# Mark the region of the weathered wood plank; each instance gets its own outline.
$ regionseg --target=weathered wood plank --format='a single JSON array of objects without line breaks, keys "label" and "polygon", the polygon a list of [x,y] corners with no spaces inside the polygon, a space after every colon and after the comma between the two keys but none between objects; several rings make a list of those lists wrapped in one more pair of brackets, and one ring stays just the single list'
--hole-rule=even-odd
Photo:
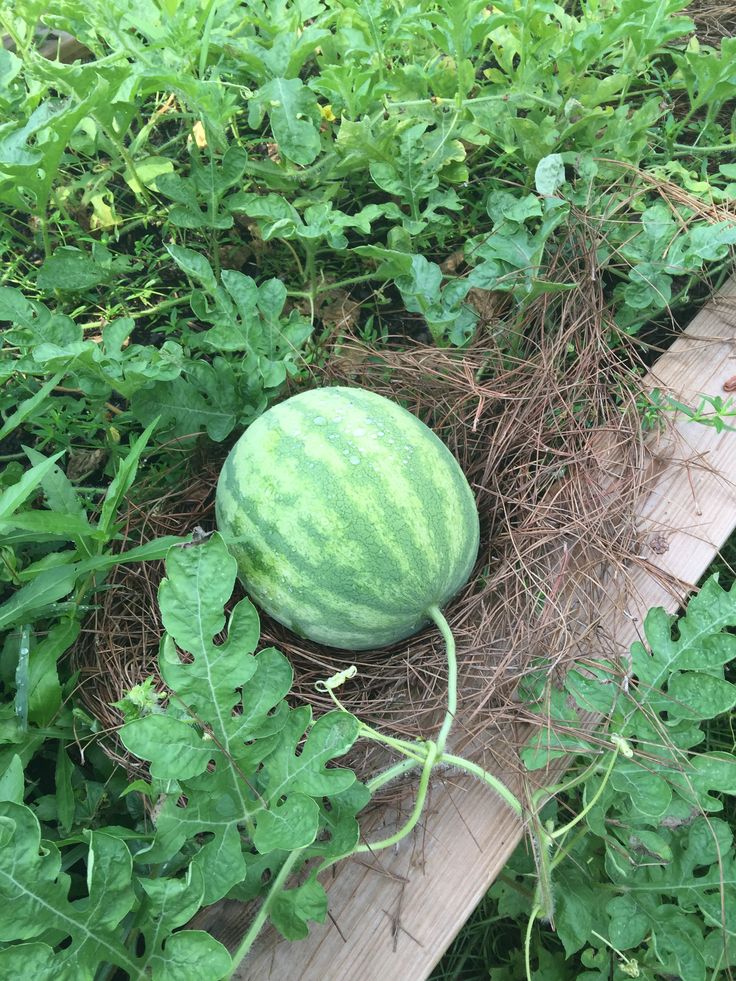
[{"label": "weathered wood plank", "polygon": [[[486,788],[457,777],[436,786],[424,827],[392,853],[381,852],[373,861],[344,863],[329,886],[331,921],[313,929],[309,939],[293,945],[280,941],[272,931],[266,932],[236,977],[244,981],[297,978],[303,981],[419,981],[425,979],[521,839],[522,827],[509,810]],[[680,596],[685,598],[736,524],[736,436],[684,422],[678,426],[678,438],[654,441],[653,452],[663,466],[640,510],[641,528],[660,533],[668,547],[664,554],[650,553],[651,569],[633,574],[628,592],[615,598],[605,618],[606,632],[623,653],[637,636],[643,614],[654,604],[675,610],[679,600],[657,579],[657,569],[681,582]],[[736,282],[734,278],[694,319],[687,330],[659,360],[648,381],[690,403],[701,393],[723,394],[723,383],[736,374]],[[516,790],[513,769],[505,773],[491,767]]]}]

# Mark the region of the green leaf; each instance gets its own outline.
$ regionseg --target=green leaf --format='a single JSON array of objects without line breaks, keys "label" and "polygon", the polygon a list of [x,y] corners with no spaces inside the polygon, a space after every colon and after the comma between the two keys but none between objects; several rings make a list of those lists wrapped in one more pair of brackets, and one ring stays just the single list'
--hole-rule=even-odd
[{"label": "green leaf", "polygon": [[[54,465],[41,480],[41,485],[47,506],[53,511],[61,513],[72,514],[84,517],[85,513],[78,494],[76,490],[65,474],[58,465]],[[24,446],[24,450],[31,463],[35,465],[42,463],[46,458],[33,448]]]},{"label": "green leaf", "polygon": [[19,589],[0,607],[0,629],[35,619],[52,604],[69,594],[76,584],[78,571],[75,566],[62,566],[43,571],[30,582]]},{"label": "green leaf", "polygon": [[[696,260],[707,261],[716,261],[727,257],[730,249],[736,242],[736,222],[720,222],[713,224],[705,224],[697,225],[690,230],[686,263],[689,257],[696,257]],[[687,266],[698,268],[700,263],[691,258]]]},{"label": "green leaf", "polygon": [[22,401],[12,414],[8,416],[0,429],[0,442],[4,439],[27,419],[35,414],[53,389],[57,386],[63,376],[63,372],[59,372],[51,377],[48,381],[44,383],[34,395]]},{"label": "green leaf", "polygon": [[691,981],[706,981],[706,967],[703,955],[703,934],[702,927],[694,917],[686,916],[676,907],[663,904],[654,913],[653,942],[658,956],[663,963],[673,962],[678,975]]},{"label": "green leaf", "polygon": [[57,460],[63,455],[63,450],[53,456],[34,465],[24,473],[20,480],[5,489],[0,496],[0,519],[10,518],[20,506],[26,501],[52,470]]},{"label": "green leaf", "polygon": [[627,304],[637,310],[653,307],[659,309],[665,307],[671,299],[672,293],[672,281],[671,276],[664,272],[658,264],[650,262],[641,262],[630,270],[628,276],[630,282],[624,287],[623,295]]},{"label": "green leaf", "polygon": [[670,712],[680,718],[697,720],[708,719],[726,713],[736,705],[736,686],[726,680],[701,672],[679,672],[672,677],[668,685],[667,696],[673,703]]},{"label": "green leaf", "polygon": [[166,249],[185,274],[199,282],[208,289],[215,290],[217,283],[211,265],[203,255],[190,249],[173,244],[165,244]]},{"label": "green leaf", "polygon": [[80,537],[92,536],[95,532],[94,528],[90,526],[86,518],[77,514],[67,514],[50,511],[35,510],[16,514],[8,520],[0,520],[0,534],[14,530],[26,531],[32,533],[34,537],[38,535],[48,535],[69,541],[73,541]]},{"label": "green leaf", "polygon": [[166,575],[159,587],[159,602],[164,628],[180,648],[194,656],[193,663],[181,663],[174,652],[162,664],[165,682],[199,714],[200,701],[205,700],[210,712],[232,709],[236,701],[235,689],[246,683],[256,672],[256,662],[251,656],[259,638],[259,621],[255,609],[248,600],[241,601],[233,610],[228,627],[228,639],[216,647],[212,639],[225,628],[223,605],[234,589],[237,572],[237,563],[229,553],[220,535],[216,534],[199,545],[172,549],[167,556]]},{"label": "green leaf", "polygon": [[233,968],[231,956],[223,945],[208,933],[196,930],[183,930],[172,935],[165,943],[162,953],[151,959],[152,975],[153,981],[200,981],[204,978],[225,978]]},{"label": "green leaf", "polygon": [[10,801],[19,804],[23,804],[24,790],[24,774],[22,761],[18,755],[15,754],[10,757],[10,761],[4,771],[0,776],[0,801]]},{"label": "green leaf", "polygon": [[[718,584],[718,578],[715,574],[705,582],[700,592],[690,600],[685,616],[677,622],[678,639],[672,637],[673,620],[663,609],[656,608],[649,611],[644,622],[644,632],[652,651],[647,650],[641,642],[632,646],[632,671],[638,680],[639,690],[645,699],[654,699],[653,708],[659,705],[677,715],[677,706],[662,693],[674,684],[676,692],[682,691],[682,682],[676,680],[679,672],[698,670],[723,682],[722,664],[732,649],[732,640],[722,637],[721,632],[736,621],[736,590],[727,593]],[[704,687],[703,694],[709,701],[704,707],[708,709],[713,692]],[[630,725],[635,725],[639,715],[631,718]],[[696,717],[689,713],[686,718]],[[721,693],[728,690],[721,688]]]},{"label": "green leaf", "polygon": [[258,103],[268,112],[274,138],[282,155],[296,164],[307,165],[313,162],[319,154],[321,146],[319,132],[315,124],[319,117],[319,111],[316,97],[299,78],[274,78],[263,86],[258,95]]},{"label": "green leaf", "polygon": [[138,879],[144,893],[142,932],[145,937],[145,963],[140,967],[150,969],[154,978],[176,981],[181,978],[199,981],[204,978],[224,978],[232,968],[232,962],[225,948],[213,938],[199,931],[180,931],[172,935],[171,931],[186,924],[205,902],[205,874],[192,862],[183,877],[169,878],[164,876]]},{"label": "green leaf", "polygon": [[612,944],[620,950],[627,950],[636,947],[644,940],[650,929],[650,919],[641,909],[632,895],[617,896],[609,902],[606,909],[609,918],[609,936]]},{"label": "green leaf", "polygon": [[538,193],[542,195],[553,195],[565,182],[565,167],[561,154],[555,153],[542,158],[536,166],[535,175],[535,186]]},{"label": "green leaf", "polygon": [[76,807],[71,777],[74,771],[74,767],[62,743],[60,741],[55,772],[55,786],[58,821],[63,832],[67,834],[73,825]]},{"label": "green leaf", "polygon": [[[152,386],[135,392],[131,401],[132,412],[144,425],[154,425],[158,419],[160,427],[177,436],[194,438],[204,431],[213,441],[220,442],[230,434],[236,425],[237,417],[234,407],[235,393],[231,390],[225,403],[213,397],[211,392],[201,391],[199,387],[182,378],[177,378],[172,381],[159,382]],[[209,366],[210,371],[215,371]]]},{"label": "green leaf", "polygon": [[264,242],[274,238],[292,238],[303,225],[299,212],[282,196],[275,194],[260,195],[250,192],[238,192],[228,199],[228,206],[233,210],[257,219]]},{"label": "green leaf", "polygon": [[158,420],[153,419],[141,434],[131,445],[129,450],[124,459],[120,461],[115,476],[107,489],[100,513],[99,526],[100,531],[109,536],[112,532],[115,518],[126,494],[133,484],[141,456],[147,445]]},{"label": "green leaf", "polygon": [[600,912],[597,908],[601,901],[587,876],[571,864],[561,869],[556,882],[556,889],[558,900],[555,912],[555,926],[568,958],[588,941],[591,930],[597,925]]},{"label": "green leaf", "polygon": [[202,904],[209,905],[225,897],[233,887],[240,883],[246,878],[247,868],[241,845],[241,835],[235,824],[229,824],[220,837],[214,836],[209,842],[205,843],[192,861],[192,866],[201,869],[204,885]]},{"label": "green leaf", "polygon": [[120,731],[120,736],[129,751],[142,758],[152,760],[150,771],[154,778],[168,780],[185,780],[204,771],[213,755],[212,743],[205,736],[194,729],[193,725],[161,715],[150,715],[126,724]]},{"label": "green leaf", "polygon": [[201,228],[224,229],[232,227],[233,221],[231,214],[222,210],[223,198],[229,188],[240,181],[247,162],[247,155],[243,148],[232,146],[225,153],[220,164],[211,158],[207,164],[202,164],[196,155],[191,157],[191,175],[187,177],[174,173],[165,174],[157,179],[156,188],[176,203],[169,213],[169,221],[181,227],[195,229]]},{"label": "green leaf", "polygon": [[97,263],[92,255],[71,247],[61,247],[56,250],[53,255],[46,259],[39,270],[36,283],[39,289],[46,291],[60,290],[67,291],[81,291],[110,281],[114,270]]},{"label": "green leaf", "polygon": [[78,620],[71,618],[62,620],[52,626],[44,637],[32,647],[30,653],[28,686],[29,690],[29,703],[28,716],[30,721],[42,726],[47,725],[51,722],[61,706],[62,694],[56,666],[60,657],[69,650],[77,638],[81,628]]},{"label": "green leaf", "polygon": [[736,757],[726,753],[714,752],[695,755],[691,761],[691,765],[684,768],[682,772],[668,774],[669,779],[684,800],[710,813],[723,810],[722,798],[711,795],[711,791],[722,794],[736,795]]},{"label": "green leaf", "polygon": [[376,272],[376,279],[390,279],[402,276],[410,276],[412,271],[412,262],[415,257],[411,253],[394,250],[375,245],[358,246],[351,250],[354,254],[376,261],[378,265]]},{"label": "green leaf", "polygon": [[146,187],[157,188],[157,179],[162,175],[169,173],[173,170],[173,163],[171,158],[153,155],[135,161],[135,175],[127,166],[123,173],[123,178],[134,193],[138,195],[142,193],[141,183]]},{"label": "green leaf", "polygon": [[[70,878],[61,869],[61,859],[57,846],[47,841],[41,850],[40,829],[37,819],[29,808],[12,802],[0,802],[0,819],[7,835],[0,858],[0,940],[7,942],[39,939],[52,932],[58,942],[68,937],[70,944],[55,956],[55,972],[62,973],[67,965],[74,965],[77,977],[92,977],[99,963],[112,963],[136,976],[137,966],[135,958],[126,951],[114,932],[135,902],[131,879],[131,858],[127,846],[119,839],[101,832],[88,832],[89,847],[87,897],[71,902],[68,897]],[[34,944],[30,952],[36,962],[43,964],[43,951],[40,944]],[[11,965],[15,958],[8,956]]]},{"label": "green leaf", "polygon": [[[328,765],[348,750],[358,736],[359,723],[346,712],[330,712],[313,723],[309,707],[290,709],[285,700],[292,680],[292,669],[282,654],[270,648],[253,655],[260,634],[257,613],[248,599],[238,602],[230,615],[225,639],[216,644],[225,627],[224,607],[234,587],[238,568],[218,533],[205,541],[169,550],[158,598],[166,632],[159,653],[160,676],[175,694],[164,711],[125,725],[120,735],[127,748],[151,761],[152,774],[175,783],[157,818],[155,841],[141,856],[153,864],[173,858],[189,840],[195,853],[192,865],[207,883],[204,894],[208,904],[239,888],[254,897],[264,888],[260,878],[253,882],[254,849],[265,852],[263,869],[277,873],[287,850],[312,845],[311,854],[341,854],[358,840],[356,813],[365,804],[367,791],[357,784],[354,773]],[[187,709],[197,726],[182,721],[182,708]]]},{"label": "green leaf", "polygon": [[315,876],[311,876],[303,884],[295,888],[283,890],[277,894],[270,912],[271,922],[287,940],[304,939],[308,934],[308,923],[312,921],[323,923],[327,914],[327,895]]},{"label": "green leaf", "polygon": [[21,943],[0,950],[0,975],[9,978],[32,978],[36,981],[54,981],[60,977],[59,964],[59,959],[53,948],[43,943]]}]

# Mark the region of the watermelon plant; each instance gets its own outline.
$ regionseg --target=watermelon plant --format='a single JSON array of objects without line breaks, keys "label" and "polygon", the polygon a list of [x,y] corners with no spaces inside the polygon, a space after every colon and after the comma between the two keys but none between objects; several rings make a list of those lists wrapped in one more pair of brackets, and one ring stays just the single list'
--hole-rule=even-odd
[{"label": "watermelon plant", "polygon": [[[343,857],[391,847],[412,832],[423,811],[431,774],[439,764],[456,766],[486,781],[521,816],[521,804],[503,784],[474,763],[444,752],[456,710],[456,662],[453,636],[439,610],[436,617],[447,646],[449,674],[447,713],[435,740],[397,740],[361,722],[342,707],[334,691],[356,674],[353,667],[323,682],[336,708],[315,721],[308,706],[291,707],[286,700],[294,674],[286,657],[271,647],[255,654],[259,633],[258,613],[248,599],[240,600],[229,618],[227,640],[217,646],[213,639],[225,627],[223,608],[234,588],[238,567],[219,532],[209,538],[171,547],[158,596],[165,630],[159,654],[159,669],[169,691],[165,708],[149,697],[150,713],[141,717],[139,707],[120,733],[127,750],[150,762],[150,782],[135,785],[158,803],[152,844],[135,855],[141,863],[174,871],[190,863],[205,874],[204,906],[226,896],[244,901],[261,897],[261,906],[233,959],[236,964],[245,957],[267,919],[289,940],[306,936],[308,921],[325,919],[328,902],[318,877]],[[400,776],[419,770],[417,797],[410,817],[397,831],[380,841],[361,843],[356,816],[374,792]],[[359,738],[377,741],[404,757],[362,785],[349,769],[325,766],[348,751]],[[290,885],[290,880],[299,873],[299,885]]]}]

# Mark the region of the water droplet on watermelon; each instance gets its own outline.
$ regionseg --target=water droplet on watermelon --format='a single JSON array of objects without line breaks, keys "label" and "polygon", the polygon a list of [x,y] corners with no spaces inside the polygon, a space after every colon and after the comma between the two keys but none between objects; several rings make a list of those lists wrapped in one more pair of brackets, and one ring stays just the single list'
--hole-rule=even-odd
[{"label": "water droplet on watermelon", "polygon": [[360,458],[357,456],[350,456],[350,463],[354,465],[358,465],[360,462]]},{"label": "water droplet on watermelon", "polygon": [[321,416],[316,416],[313,421],[315,425],[319,425],[320,426],[325,425],[327,421],[325,417]]},{"label": "water droplet on watermelon", "polygon": [[343,455],[348,456],[349,454],[349,450],[345,449],[347,450],[343,450]]}]

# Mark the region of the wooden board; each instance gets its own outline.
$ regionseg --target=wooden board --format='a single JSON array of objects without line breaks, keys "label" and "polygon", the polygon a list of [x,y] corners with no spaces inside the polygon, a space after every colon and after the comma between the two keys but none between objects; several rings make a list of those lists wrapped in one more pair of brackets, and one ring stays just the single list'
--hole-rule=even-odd
[{"label": "wooden board", "polygon": [[[343,863],[328,886],[331,920],[313,928],[308,940],[292,944],[281,941],[273,930],[266,931],[235,977],[243,981],[294,978],[304,981],[419,981],[427,977],[519,842],[524,829],[508,808],[485,787],[459,777],[436,784],[423,827],[396,849],[370,859]],[[607,632],[623,654],[638,635],[645,610],[658,604],[674,611],[679,601],[657,576],[658,569],[680,582],[680,598],[686,596],[736,525],[736,435],[682,421],[677,427],[678,438],[654,441],[653,450],[661,469],[639,511],[642,530],[658,535],[657,550],[647,554],[651,570],[634,572],[626,594],[619,594],[606,614]],[[700,313],[652,370],[647,382],[695,405],[699,394],[724,395],[723,383],[736,375],[736,279],[732,279]],[[512,769],[505,773],[495,770],[515,789]]]}]

